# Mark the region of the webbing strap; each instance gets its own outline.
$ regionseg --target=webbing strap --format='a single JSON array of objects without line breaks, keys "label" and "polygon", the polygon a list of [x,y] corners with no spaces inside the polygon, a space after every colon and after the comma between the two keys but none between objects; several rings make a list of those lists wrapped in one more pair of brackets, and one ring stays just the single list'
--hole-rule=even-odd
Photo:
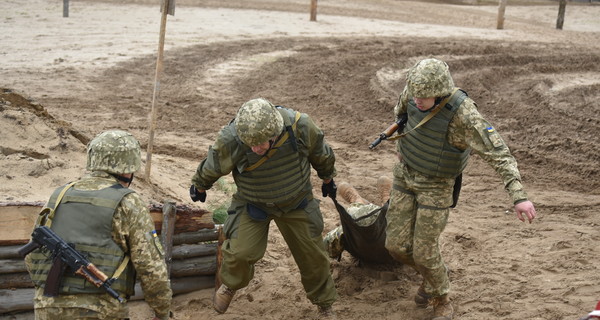
[{"label": "webbing strap", "polygon": [[130,259],[130,256],[126,254],[123,260],[111,278],[114,279],[118,279],[125,269]]},{"label": "webbing strap", "polygon": [[415,130],[424,124],[436,115],[447,103],[451,98],[459,89],[460,88],[455,88],[452,93],[447,97],[433,110],[424,118],[413,128],[411,130],[404,133],[399,134],[393,137],[388,138],[388,140],[396,140],[405,136],[409,133]]},{"label": "webbing strap", "polygon": [[[50,228],[52,223],[52,220],[55,214],[55,212],[63,197],[69,188],[70,188],[78,181],[74,181],[65,186],[61,191],[58,196],[55,203],[54,208],[50,209],[50,211],[48,215],[47,213],[46,220],[44,220],[44,225]],[[45,215],[46,215],[47,210],[43,210],[40,214],[40,216]],[[44,217],[39,217],[42,218]]]},{"label": "webbing strap", "polygon": [[[243,170],[245,171],[251,171],[257,168],[274,155],[277,150],[289,137],[289,132],[286,131],[286,132],[277,142],[264,156],[251,166],[248,167]],[[296,112],[294,124],[293,122],[292,126],[292,130],[295,132],[297,124],[298,121],[301,116],[301,112]]]}]

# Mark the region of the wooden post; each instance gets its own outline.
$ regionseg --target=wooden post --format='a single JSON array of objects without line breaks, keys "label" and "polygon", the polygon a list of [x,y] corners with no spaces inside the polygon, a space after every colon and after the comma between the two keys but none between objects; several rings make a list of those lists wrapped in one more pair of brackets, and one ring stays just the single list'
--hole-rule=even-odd
[{"label": "wooden post", "polygon": [[69,17],[69,0],[63,0],[63,17]]},{"label": "wooden post", "polygon": [[557,21],[556,25],[556,29],[562,30],[563,27],[564,19],[566,8],[567,1],[565,0],[560,0],[559,3],[559,9]]},{"label": "wooden post", "polygon": [[222,253],[222,245],[225,239],[225,235],[223,229],[223,225],[216,225],[215,227],[217,228],[218,232],[218,241],[216,259],[217,260],[215,276],[215,290],[217,290],[221,286],[221,282],[219,274],[223,258]]},{"label": "wooden post", "polygon": [[310,21],[316,21],[317,9],[317,0],[311,0],[310,17]]},{"label": "wooden post", "polygon": [[160,77],[163,67],[164,43],[166,26],[169,4],[169,0],[163,0],[161,10],[161,22],[159,36],[159,43],[155,76],[155,82],[152,100],[151,112],[150,129],[146,156],[145,179],[150,183],[151,162],[153,147],[154,132],[156,128],[157,116],[156,100],[157,98],[160,86]]},{"label": "wooden post", "polygon": [[499,0],[499,5],[497,21],[497,30],[498,28],[500,30],[504,28],[505,13],[505,9],[507,1],[508,0]]},{"label": "wooden post", "polygon": [[163,222],[161,232],[161,238],[163,245],[165,253],[165,260],[167,267],[168,274],[170,275],[171,271],[172,260],[173,244],[173,238],[175,227],[176,214],[176,210],[175,201],[165,200],[163,208]]}]

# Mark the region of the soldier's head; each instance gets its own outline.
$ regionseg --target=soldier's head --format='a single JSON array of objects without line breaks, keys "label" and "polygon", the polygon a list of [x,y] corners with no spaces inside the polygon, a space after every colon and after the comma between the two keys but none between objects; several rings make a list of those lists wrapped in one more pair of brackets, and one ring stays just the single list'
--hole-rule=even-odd
[{"label": "soldier's head", "polygon": [[114,176],[129,185],[133,179],[133,173],[141,168],[141,150],[139,142],[129,133],[119,130],[109,130],[99,134],[93,139],[89,143],[87,147],[87,170],[92,171],[104,171]]},{"label": "soldier's head", "polygon": [[252,151],[262,156],[268,150],[275,139],[282,133],[284,126],[283,118],[280,113],[272,103],[262,97],[245,102],[238,111],[234,122],[238,136],[244,144],[252,148]]},{"label": "soldier's head", "polygon": [[432,107],[439,98],[445,97],[452,93],[454,89],[454,83],[450,73],[448,65],[443,61],[433,58],[428,58],[418,62],[412,67],[408,71],[406,79],[407,83],[408,94],[413,97],[418,108],[422,110],[426,110]]}]

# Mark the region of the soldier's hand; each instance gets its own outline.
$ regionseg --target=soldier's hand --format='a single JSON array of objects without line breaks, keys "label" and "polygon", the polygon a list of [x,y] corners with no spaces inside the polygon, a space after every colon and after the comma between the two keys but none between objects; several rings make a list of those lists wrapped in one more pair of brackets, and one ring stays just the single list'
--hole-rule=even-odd
[{"label": "soldier's hand", "polygon": [[192,184],[189,191],[190,193],[190,198],[195,202],[199,201],[204,202],[206,201],[206,197],[207,195],[205,190],[199,191],[196,189],[195,185]]},{"label": "soldier's hand", "polygon": [[533,221],[537,214],[536,210],[532,202],[530,201],[526,201],[516,204],[514,207],[518,219],[524,222],[525,221],[525,217],[523,216],[526,216],[530,224]]},{"label": "soldier's hand", "polygon": [[337,191],[337,187],[333,179],[328,180],[330,181],[324,180],[323,181],[322,188],[322,193],[323,197],[327,197],[328,196],[334,200],[336,199]]}]

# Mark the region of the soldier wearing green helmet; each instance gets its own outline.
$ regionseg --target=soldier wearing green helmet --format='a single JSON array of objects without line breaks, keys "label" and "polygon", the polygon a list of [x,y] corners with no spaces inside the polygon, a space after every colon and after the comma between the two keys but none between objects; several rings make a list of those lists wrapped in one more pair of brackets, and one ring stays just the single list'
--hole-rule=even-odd
[{"label": "soldier wearing green helmet", "polygon": [[512,200],[517,218],[522,221],[526,219],[531,223],[536,216],[536,210],[523,188],[516,160],[499,134],[490,123],[481,116],[474,101],[463,90],[456,88],[447,63],[433,57],[419,61],[408,70],[405,86],[394,109],[396,120],[408,115],[408,120],[397,143],[398,161],[393,170],[394,178],[389,207],[387,213],[386,248],[395,259],[414,268],[424,278],[414,298],[417,307],[433,306],[433,320],[452,320],[454,311],[449,298],[450,286],[447,269],[440,253],[439,238],[446,225],[451,207],[456,206],[463,171],[472,152],[481,156],[502,178],[505,188]]},{"label": "soldier wearing green helmet", "polygon": [[[110,278],[116,278],[110,286],[122,297],[133,296],[137,272],[144,292],[144,298],[154,312],[155,319],[165,319],[169,317],[172,292],[162,249],[146,204],[137,193],[129,188],[134,174],[141,166],[141,152],[139,142],[129,133],[119,130],[110,130],[97,135],[87,146],[87,174],[82,178],[55,189],[40,215],[35,226],[47,226],[66,242],[74,244],[74,248],[86,257]],[[48,281],[52,259],[38,249],[26,256],[26,265],[36,288],[34,299],[35,319],[129,319],[126,303],[121,303],[104,291],[80,277],[67,272],[61,277],[59,295],[50,297],[45,295],[44,289]]]},{"label": "soldier wearing green helmet", "polygon": [[284,107],[277,107],[263,97],[245,102],[240,108],[234,120],[220,131],[214,144],[210,147],[206,158],[201,162],[192,178],[190,196],[193,201],[206,201],[206,192],[221,177],[231,173],[238,189],[232,198],[224,228],[226,239],[223,244],[223,261],[219,275],[222,284],[213,297],[213,307],[219,313],[225,313],[237,290],[246,287],[253,278],[255,264],[265,253],[270,222],[275,221],[294,257],[300,271],[301,279],[308,299],[318,307],[319,315],[324,318],[335,316],[331,307],[337,295],[330,271],[329,260],[322,241],[323,219],[319,206],[319,200],[314,198],[310,179],[312,167],[323,181],[321,188],[324,197],[336,198],[336,187],[333,179],[336,174],[334,152],[325,141],[323,133],[307,115]]}]

